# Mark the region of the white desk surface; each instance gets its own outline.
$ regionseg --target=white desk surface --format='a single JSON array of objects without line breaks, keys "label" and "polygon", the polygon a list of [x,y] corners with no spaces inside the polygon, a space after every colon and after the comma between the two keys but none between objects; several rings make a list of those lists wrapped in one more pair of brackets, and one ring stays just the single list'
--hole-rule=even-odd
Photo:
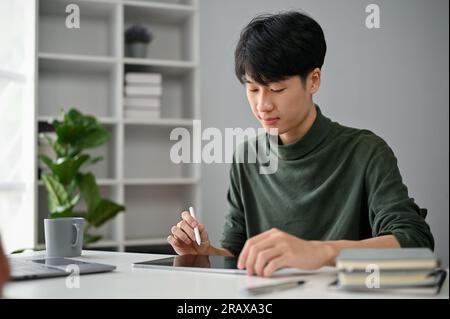
[{"label": "white desk surface", "polygon": [[[15,282],[8,283],[4,288],[3,294],[5,298],[81,298],[85,299],[100,298],[153,298],[176,299],[221,299],[252,298],[256,297],[246,295],[241,289],[247,285],[260,284],[282,279],[272,279],[234,274],[219,274],[198,272],[132,268],[132,263],[167,257],[166,255],[89,251],[83,251],[82,256],[74,259],[109,264],[117,266],[115,272],[97,274],[81,275],[79,288],[66,288],[66,277]],[[286,290],[264,294],[256,298],[279,298],[333,298],[338,299],[361,298],[449,298],[449,291],[448,276],[439,295],[435,296],[403,295],[398,294],[362,293],[335,291],[327,287],[335,278],[335,273],[329,271],[312,275],[294,276],[307,280],[304,285]],[[43,252],[29,253],[14,255],[13,258],[43,257]]]}]

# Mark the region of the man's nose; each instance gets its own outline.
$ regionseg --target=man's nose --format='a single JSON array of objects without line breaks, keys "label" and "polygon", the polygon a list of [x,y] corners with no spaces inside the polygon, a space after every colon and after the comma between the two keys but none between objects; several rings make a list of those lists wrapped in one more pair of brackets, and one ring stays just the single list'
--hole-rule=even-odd
[{"label": "man's nose", "polygon": [[257,110],[261,112],[270,112],[273,108],[273,103],[269,96],[265,93],[261,93],[258,97],[257,106]]}]

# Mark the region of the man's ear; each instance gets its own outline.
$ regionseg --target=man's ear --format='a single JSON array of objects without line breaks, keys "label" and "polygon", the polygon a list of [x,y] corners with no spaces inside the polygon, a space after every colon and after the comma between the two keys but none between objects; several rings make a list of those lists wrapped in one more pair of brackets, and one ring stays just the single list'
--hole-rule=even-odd
[{"label": "man's ear", "polygon": [[309,77],[308,85],[311,95],[315,94],[319,89],[320,88],[321,78],[321,71],[319,68],[315,68],[310,74]]}]

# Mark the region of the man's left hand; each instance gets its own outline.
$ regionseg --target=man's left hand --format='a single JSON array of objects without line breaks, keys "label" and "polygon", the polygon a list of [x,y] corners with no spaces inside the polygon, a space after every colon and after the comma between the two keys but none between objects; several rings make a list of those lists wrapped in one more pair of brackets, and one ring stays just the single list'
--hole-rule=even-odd
[{"label": "man's left hand", "polygon": [[332,248],[323,242],[317,241],[310,241],[304,240],[277,229],[273,229],[266,231],[247,240],[241,253],[238,260],[238,268],[242,269],[246,268],[248,275],[256,275],[270,277],[275,270],[282,268],[287,268],[316,269],[326,265],[330,262],[330,258],[333,254]]}]

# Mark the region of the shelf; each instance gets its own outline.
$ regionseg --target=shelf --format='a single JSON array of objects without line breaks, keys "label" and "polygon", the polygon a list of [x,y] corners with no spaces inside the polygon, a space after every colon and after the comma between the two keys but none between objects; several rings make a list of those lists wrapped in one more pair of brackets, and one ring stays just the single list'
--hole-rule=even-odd
[{"label": "shelf", "polygon": [[165,238],[170,231],[170,227],[179,222],[181,212],[185,210],[190,206],[195,206],[195,199],[196,187],[187,187],[183,185],[174,186],[172,185],[162,185],[157,187],[151,186],[129,186],[125,187],[125,204],[127,211],[123,214],[125,221],[125,240],[139,240],[145,238]]},{"label": "shelf", "polygon": [[150,238],[146,239],[142,239],[126,240],[125,242],[125,246],[138,246],[155,245],[168,244],[167,239],[165,238]]},{"label": "shelf", "polygon": [[162,178],[175,179],[190,177],[195,176],[192,172],[195,164],[187,163],[175,163],[170,160],[170,153],[175,142],[169,139],[170,133],[170,127],[161,128],[150,126],[139,126],[131,125],[124,128],[124,179],[158,179]]},{"label": "shelf", "polygon": [[[127,186],[149,186],[156,185],[154,186],[165,185],[192,185],[197,183],[200,181],[196,178],[141,178],[143,179],[135,178],[130,179],[123,180],[123,184]],[[109,179],[97,179],[97,184],[100,186],[115,186],[120,184],[119,180]],[[43,180],[39,180],[38,183],[39,186],[44,186]],[[21,188],[10,188],[10,190],[21,190]],[[2,187],[1,183],[0,187]],[[2,189],[6,189],[6,187]]]},{"label": "shelf", "polygon": [[86,15],[87,17],[94,18],[107,18],[112,12],[114,8],[115,0],[60,0],[56,1],[52,0],[40,0],[39,13],[42,15],[60,15],[62,12],[65,17],[65,8],[70,4],[74,3],[80,6],[80,14]]},{"label": "shelf", "polygon": [[[190,206],[198,207],[201,215],[199,165],[187,163],[176,164],[170,160],[170,151],[175,142],[168,137],[174,127],[184,127],[192,134],[194,119],[200,119],[199,74],[198,29],[198,0],[39,0],[36,27],[37,72],[36,77],[36,121],[38,132],[52,132],[51,120],[61,118],[61,109],[75,108],[85,114],[93,115],[107,129],[111,136],[107,144],[86,151],[92,156],[102,156],[103,160],[87,168],[96,176],[101,196],[125,205],[127,210],[97,229],[91,228],[91,234],[103,236],[101,241],[88,245],[88,249],[114,249],[120,251],[130,249],[151,251],[144,246],[168,246],[166,238],[171,226],[179,221],[181,212]],[[160,98],[160,118],[123,118],[124,102],[124,80],[127,72],[141,72],[160,73],[162,77],[162,94]],[[124,42],[124,32],[131,24],[142,24],[154,35],[144,58],[136,58],[125,55],[130,52]],[[37,185],[35,223],[36,243],[44,243],[44,220],[48,215],[48,193],[42,181],[36,181]],[[66,6],[73,3],[80,7],[80,29],[65,28]],[[10,70],[1,69],[1,74],[20,81],[20,75]],[[80,200],[75,209],[79,211],[85,211],[86,201]],[[37,145],[36,152],[43,151],[46,145]]]},{"label": "shelf", "polygon": [[145,186],[158,185],[190,185],[198,183],[200,181],[196,178],[140,178],[142,179],[136,178],[131,178],[133,179],[128,179],[124,180],[124,184],[127,186],[137,186],[141,185]]},{"label": "shelf", "polygon": [[193,124],[193,120],[185,119],[133,119],[127,118],[123,120],[124,124],[131,125],[139,125],[160,126],[167,126],[172,127],[170,126],[176,127],[181,126],[179,127],[192,126]]},{"label": "shelf", "polygon": [[[143,124],[147,123],[152,125],[169,126],[179,125],[180,126],[191,126],[192,119],[200,117],[195,110],[199,102],[195,96],[194,91],[196,80],[195,72],[186,71],[195,69],[172,67],[154,67],[146,65],[126,64],[124,68],[124,74],[131,72],[141,72],[160,73],[162,77],[162,94],[160,104],[160,118],[155,119],[135,118],[124,117],[125,123],[134,124]],[[171,63],[169,61],[167,65]],[[190,63],[185,65],[190,65]]]},{"label": "shelf", "polygon": [[[116,3],[111,1],[97,1],[63,0],[56,1],[52,0],[39,0],[38,34],[38,41],[39,51],[46,52],[85,54],[100,56],[114,56],[117,42],[120,38],[115,36],[114,32],[117,19],[116,9],[117,7]],[[78,5],[80,14],[80,27],[76,29],[66,27],[66,7],[72,3]]]},{"label": "shelf", "polygon": [[97,182],[98,185],[103,186],[114,186],[119,184],[120,183],[116,180],[112,179],[98,179]]},{"label": "shelf", "polygon": [[[135,24],[139,24],[147,28],[153,36],[151,41],[148,46],[146,58],[179,61],[190,61],[194,60],[194,46],[196,43],[192,36],[196,26],[195,22],[196,14],[195,7],[191,5],[154,3],[149,2],[145,3],[141,2],[128,2],[134,5],[124,5],[124,33],[131,26]],[[125,46],[124,55],[128,57]]]},{"label": "shelf", "polygon": [[[115,167],[117,159],[116,152],[117,147],[115,141],[117,137],[117,128],[115,127],[105,126],[110,135],[110,139],[104,144],[92,149],[88,149],[84,152],[92,157],[90,158],[102,157],[102,160],[88,166],[86,171],[91,171],[97,178],[98,184],[102,186],[113,186],[119,184],[116,178],[118,176]],[[47,143],[37,148],[37,152],[40,152],[44,154],[54,154]],[[47,170],[45,166],[38,159],[38,166],[45,170]],[[84,171],[83,167],[82,171]]]},{"label": "shelf", "polygon": [[[119,184],[120,183],[116,180],[112,179],[97,179],[97,185],[102,186],[114,186]],[[39,180],[38,183],[39,186],[44,186],[44,184],[42,180]]]},{"label": "shelf", "polygon": [[146,18],[150,19],[155,22],[174,23],[179,23],[184,21],[188,18],[195,12],[195,8],[191,5],[182,4],[162,3],[146,1],[147,2],[137,1],[124,1],[123,3],[125,7],[126,18],[130,17],[142,19]]},{"label": "shelf", "polygon": [[[99,123],[106,125],[113,125],[118,123],[119,122],[116,118],[108,117],[96,117]],[[54,116],[38,116],[38,121],[41,122],[51,123],[55,118],[62,120],[60,117]]]},{"label": "shelf", "polygon": [[44,71],[49,70],[64,70],[80,72],[100,72],[111,71],[118,60],[116,58],[104,56],[99,56],[75,54],[52,53],[42,52],[38,54],[39,60],[39,68]]},{"label": "shelf", "polygon": [[115,86],[118,80],[118,74],[114,59],[106,57],[97,57],[85,55],[75,55],[48,53],[41,53],[39,58],[38,81],[39,79],[38,92],[38,116],[53,116],[59,114],[62,108],[74,107],[84,113],[91,114],[97,117],[103,117],[112,118],[115,116],[118,102],[115,98],[114,94],[117,90]]},{"label": "shelf", "polygon": [[123,63],[129,66],[133,66],[146,67],[153,72],[161,73],[169,75],[182,75],[188,73],[193,70],[197,66],[194,62],[175,60],[152,59],[134,58],[127,57],[123,59]]},{"label": "shelf", "polygon": [[98,56],[92,55],[74,54],[54,53],[46,52],[40,52],[37,56],[41,59],[50,59],[57,60],[72,61],[79,62],[112,63],[117,61],[117,59],[116,58],[107,56]]},{"label": "shelf", "polygon": [[127,57],[123,59],[125,64],[135,64],[142,65],[155,66],[171,68],[193,68],[195,67],[195,63],[187,61],[168,60],[158,59],[153,59],[135,58]]},{"label": "shelf", "polygon": [[[189,127],[193,125],[193,119],[143,119],[135,118],[137,119],[123,118],[123,123],[127,125],[133,125],[140,126],[138,125],[149,126],[156,126],[179,127],[177,126],[184,127]],[[99,123],[106,125],[111,125],[118,124],[119,120],[115,118],[109,117],[96,117]],[[56,118],[62,120],[60,117],[52,116],[38,116],[38,121],[41,122],[50,123]]]}]

